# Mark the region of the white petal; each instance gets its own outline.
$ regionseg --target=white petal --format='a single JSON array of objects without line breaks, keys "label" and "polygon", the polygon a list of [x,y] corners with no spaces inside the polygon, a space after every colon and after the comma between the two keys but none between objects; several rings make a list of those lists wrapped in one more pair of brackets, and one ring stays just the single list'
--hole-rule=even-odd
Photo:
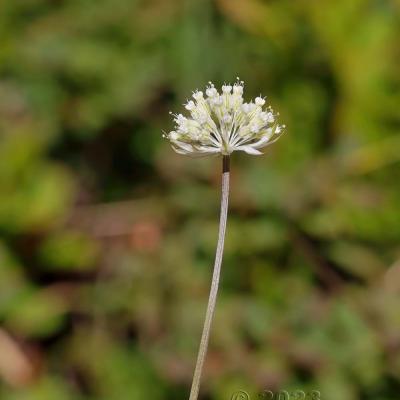
[{"label": "white petal", "polygon": [[[268,146],[273,143],[276,142],[283,133],[283,131],[277,132],[277,126],[275,126],[271,131],[270,133],[264,136],[258,141],[252,144],[253,147],[259,149],[257,148],[262,148]],[[273,139],[273,140],[270,139],[274,138]]]},{"label": "white petal", "polygon": [[259,140],[251,144],[255,148],[261,148],[267,145],[267,144],[270,140],[272,135],[273,134],[269,135],[268,134],[264,136]]},{"label": "white petal", "polygon": [[246,152],[247,154],[256,155],[262,155],[263,153],[255,149],[250,145],[242,145],[244,146],[239,146],[234,149],[236,150],[240,150]]},{"label": "white petal", "polygon": [[210,146],[200,146],[196,148],[198,149],[197,150],[204,153],[214,154],[215,153],[219,153],[221,151],[220,148],[218,148]]},{"label": "white petal", "polygon": [[261,145],[257,145],[257,148],[264,148],[268,146],[269,146],[274,143],[279,139],[281,135],[279,135],[274,138],[276,139],[270,140]]},{"label": "white petal", "polygon": [[190,145],[190,144],[175,140],[171,140],[171,142],[174,146],[188,153],[194,151],[194,149],[192,145]]},{"label": "white petal", "polygon": [[177,147],[173,145],[172,146],[173,150],[177,153],[179,154],[186,155],[191,154],[191,152],[184,150],[180,149]]}]

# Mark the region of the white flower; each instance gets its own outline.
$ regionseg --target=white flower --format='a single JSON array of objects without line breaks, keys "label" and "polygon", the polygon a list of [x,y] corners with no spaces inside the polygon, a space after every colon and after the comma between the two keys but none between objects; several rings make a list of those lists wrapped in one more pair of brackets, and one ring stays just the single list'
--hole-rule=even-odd
[{"label": "white flower", "polygon": [[189,111],[190,115],[186,117],[181,114],[174,114],[175,129],[164,136],[169,139],[174,150],[178,153],[188,155],[200,155],[217,154],[228,155],[235,151],[243,151],[249,154],[258,155],[262,153],[258,150],[275,142],[282,134],[285,126],[277,124],[275,115],[270,106],[263,110],[266,100],[259,96],[252,102],[244,103],[243,98],[244,82],[237,81],[234,85],[223,85],[221,94],[211,82],[205,91],[206,98],[201,90],[193,93],[193,100],[189,100],[185,105],[185,109]]}]

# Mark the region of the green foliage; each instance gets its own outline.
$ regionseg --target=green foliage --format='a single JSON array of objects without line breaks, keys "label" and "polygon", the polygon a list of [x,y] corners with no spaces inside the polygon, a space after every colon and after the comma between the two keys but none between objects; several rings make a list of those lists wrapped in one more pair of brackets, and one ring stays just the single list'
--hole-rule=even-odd
[{"label": "green foliage", "polygon": [[246,82],[246,96],[266,95],[287,127],[287,134],[260,158],[235,153],[232,160],[232,190],[222,281],[202,390],[206,399],[229,399],[236,390],[246,390],[254,398],[264,390],[319,390],[326,400],[397,399],[400,388],[400,268],[400,133],[400,82],[399,67],[400,3],[395,0],[262,1],[220,0],[71,0],[23,0],[0,2],[0,399],[8,400],[77,400],[174,399],[187,397],[203,320],[217,235],[220,173],[219,158],[193,160],[176,155],[160,135],[172,126],[168,110],[181,111],[184,99],[211,79],[217,84],[241,78]]}]

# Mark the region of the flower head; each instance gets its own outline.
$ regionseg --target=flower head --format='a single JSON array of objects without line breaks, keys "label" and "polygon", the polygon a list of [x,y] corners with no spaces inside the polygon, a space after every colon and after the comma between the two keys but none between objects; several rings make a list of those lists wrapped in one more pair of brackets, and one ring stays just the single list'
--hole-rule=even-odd
[{"label": "flower head", "polygon": [[234,151],[243,151],[249,154],[258,155],[262,153],[258,150],[275,142],[281,135],[285,126],[277,123],[276,116],[270,106],[265,107],[266,99],[259,97],[246,104],[243,99],[244,83],[238,80],[234,85],[223,85],[220,94],[211,81],[205,91],[205,95],[202,91],[194,91],[193,100],[189,100],[184,106],[190,115],[174,114],[175,129],[164,136],[170,141],[173,148],[177,153],[188,155],[200,155],[217,154],[228,155]]}]

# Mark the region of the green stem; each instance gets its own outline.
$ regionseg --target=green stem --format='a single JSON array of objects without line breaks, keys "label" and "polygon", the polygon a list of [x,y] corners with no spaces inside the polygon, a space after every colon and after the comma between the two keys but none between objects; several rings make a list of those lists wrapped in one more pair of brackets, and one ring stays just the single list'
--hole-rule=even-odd
[{"label": "green stem", "polygon": [[222,190],[221,199],[220,218],[218,240],[213,273],[211,286],[208,303],[202,335],[195,369],[192,384],[189,400],[197,400],[199,392],[201,376],[207,351],[210,331],[212,321],[216,302],[219,284],[220,274],[223,255],[224,243],[227,219],[229,191],[230,165],[230,156],[223,156]]}]

